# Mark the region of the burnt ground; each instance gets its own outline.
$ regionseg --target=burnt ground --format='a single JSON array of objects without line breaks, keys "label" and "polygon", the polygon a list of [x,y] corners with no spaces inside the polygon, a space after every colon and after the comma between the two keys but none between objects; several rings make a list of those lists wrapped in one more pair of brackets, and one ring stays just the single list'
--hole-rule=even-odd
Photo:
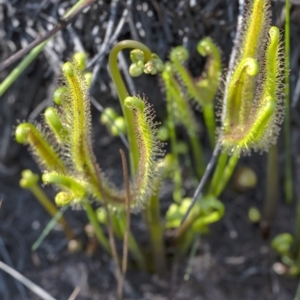
[{"label": "burnt ground", "polygon": [[[114,299],[116,284],[111,258],[99,247],[88,255],[87,246],[80,252],[70,254],[67,249],[67,241],[60,229],[55,227],[36,252],[31,252],[31,246],[51,219],[36,201],[31,193],[19,187],[20,172],[27,167],[38,173],[38,168],[25,148],[14,142],[13,131],[19,120],[36,119],[40,112],[51,103],[53,90],[57,83],[61,63],[71,57],[74,50],[84,50],[89,54],[89,62],[101,52],[100,59],[89,67],[97,74],[91,93],[103,107],[110,105],[120,110],[107,70],[107,51],[103,51],[103,41],[111,42],[112,37],[126,7],[125,1],[113,1],[115,6],[110,7],[110,1],[103,0],[84,11],[68,29],[59,32],[43,53],[35,60],[1,98],[0,123],[0,197],[3,201],[0,212],[0,258],[42,287],[57,299],[67,299],[78,285],[81,289],[77,300],[100,299]],[[270,247],[270,241],[277,233],[294,231],[296,204],[286,206],[283,195],[283,136],[280,140],[279,168],[280,172],[279,201],[270,236],[263,239],[260,227],[249,222],[247,215],[249,207],[254,206],[262,209],[265,192],[266,155],[255,154],[250,157],[242,158],[239,164],[249,166],[257,173],[258,183],[254,190],[244,193],[238,193],[230,186],[221,197],[226,209],[224,219],[210,227],[209,235],[202,236],[195,256],[191,262],[192,268],[189,281],[184,281],[183,276],[187,267],[188,257],[182,261],[176,275],[172,274],[171,266],[164,278],[138,271],[131,262],[127,277],[126,290],[126,299],[175,299],[236,300],[240,299],[285,300],[293,299],[297,286],[297,278],[276,274],[272,267],[279,259]],[[189,67],[194,76],[200,75],[205,61],[196,54],[196,42],[206,36],[211,36],[222,51],[224,69],[227,65],[232,46],[238,12],[238,0],[196,0],[184,1],[134,0],[127,2],[129,9],[128,19],[117,33],[116,41],[130,38],[144,42],[163,59],[167,58],[168,53],[173,46],[185,44],[191,52]],[[25,46],[37,36],[52,28],[53,24],[74,1],[7,0],[0,2],[0,60],[5,59],[17,50]],[[299,139],[299,92],[294,93],[299,75],[299,23],[300,7],[296,0],[292,8],[291,38],[292,42],[291,72],[292,108],[292,144],[295,191],[299,180],[298,167]],[[111,179],[121,184],[121,164],[118,149],[125,147],[118,139],[110,137],[106,130],[98,121],[99,113],[93,108],[94,147],[100,164]],[[157,120],[163,120],[165,113],[165,103],[156,78],[143,77],[134,80],[131,90],[146,94],[157,112]],[[39,299],[1,271],[0,276],[0,300]],[[84,227],[88,222],[83,210],[68,210],[65,215],[77,234],[85,241]],[[143,247],[147,248],[147,232],[141,217],[134,215],[132,227]],[[282,26],[283,2],[273,2],[273,23]],[[170,201],[172,186],[167,183],[162,190],[162,210],[166,211]],[[191,195],[193,190],[188,179],[186,185],[187,195]],[[13,67],[9,68],[0,74],[1,81]],[[208,159],[212,149],[204,147]],[[47,187],[48,196],[54,196],[52,189]],[[111,21],[113,26],[112,33],[108,29]],[[200,137],[206,142],[205,133]]]}]

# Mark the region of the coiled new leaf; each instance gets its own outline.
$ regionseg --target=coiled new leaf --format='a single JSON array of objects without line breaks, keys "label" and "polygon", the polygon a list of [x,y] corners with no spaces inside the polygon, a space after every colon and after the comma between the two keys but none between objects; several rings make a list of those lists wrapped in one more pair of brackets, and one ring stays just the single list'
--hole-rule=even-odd
[{"label": "coiled new leaf", "polygon": [[133,197],[136,202],[136,206],[137,206],[150,196],[153,191],[153,181],[159,174],[157,168],[157,158],[163,155],[162,145],[156,137],[156,125],[153,121],[154,115],[153,110],[150,105],[138,97],[126,97],[124,104],[127,109],[133,110],[134,114],[135,132],[138,142],[140,157],[137,176],[134,186],[134,192]]},{"label": "coiled new leaf", "polygon": [[280,35],[277,27],[270,27],[270,14],[268,10],[270,6],[270,0],[256,0],[251,3],[249,2],[242,36],[238,46],[239,54],[235,63],[235,68],[229,73],[227,78],[224,96],[222,116],[222,127],[219,139],[220,143],[226,151],[238,153],[243,152],[247,152],[251,149],[262,151],[267,150],[271,144],[275,144],[283,118],[282,107],[282,79],[283,69],[280,56],[281,52],[280,43]]}]

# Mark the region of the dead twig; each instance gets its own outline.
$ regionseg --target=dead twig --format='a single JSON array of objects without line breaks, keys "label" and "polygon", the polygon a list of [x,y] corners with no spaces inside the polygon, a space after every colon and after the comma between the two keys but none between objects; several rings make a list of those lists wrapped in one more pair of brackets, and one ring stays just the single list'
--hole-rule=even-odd
[{"label": "dead twig", "polygon": [[0,262],[0,269],[1,269],[13,277],[24,285],[28,288],[34,293],[44,300],[57,300],[54,298],[44,290],[15,270],[6,264],[1,261]]},{"label": "dead twig", "polygon": [[81,289],[79,286],[77,286],[72,293],[68,299],[69,300],[75,300],[79,293]]},{"label": "dead twig", "polygon": [[[1,237],[0,238],[0,253],[2,257],[6,264],[13,266],[13,264],[9,254]],[[27,294],[24,288],[16,278],[15,279],[15,283],[18,290],[22,299],[28,299]],[[2,199],[1,202],[2,204]]]},{"label": "dead twig", "polygon": [[87,7],[94,3],[97,0],[86,0],[83,4],[78,7],[70,14],[58,21],[58,23],[53,29],[49,31],[44,35],[36,39],[26,47],[20,50],[11,56],[0,64],[0,71],[4,70],[6,68],[13,63],[20,59],[28,53],[34,48],[42,43],[51,37],[59,31],[66,28],[74,19],[77,16]]}]

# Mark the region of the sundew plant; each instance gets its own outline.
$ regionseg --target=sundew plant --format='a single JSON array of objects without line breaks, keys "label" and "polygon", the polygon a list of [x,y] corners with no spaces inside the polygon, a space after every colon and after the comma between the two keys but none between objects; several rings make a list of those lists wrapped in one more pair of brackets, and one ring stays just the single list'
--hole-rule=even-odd
[{"label": "sundew plant", "polygon": [[[226,186],[241,155],[257,151],[266,151],[276,142],[283,119],[283,51],[281,45],[279,28],[271,25],[270,0],[255,0],[247,2],[244,19],[236,45],[236,54],[224,80],[221,85],[221,56],[215,42],[207,37],[198,42],[197,52],[208,60],[200,79],[194,79],[184,65],[189,55],[188,50],[181,46],[174,48],[170,54],[170,60],[164,63],[144,45],[136,41],[126,40],[114,45],[109,56],[109,68],[119,98],[123,116],[121,123],[129,143],[129,160],[131,179],[128,188],[119,189],[107,179],[96,159],[93,148],[88,77],[83,74],[84,65],[78,56],[62,66],[62,84],[56,92],[54,105],[46,110],[42,124],[22,123],[17,126],[15,135],[17,142],[28,145],[43,174],[42,179],[44,183],[53,185],[58,190],[54,200],[58,206],[72,205],[84,207],[100,243],[109,253],[113,252],[101,225],[106,224],[120,239],[124,237],[128,220],[126,204],[129,200],[130,210],[136,213],[142,212],[148,226],[152,252],[153,266],[149,262],[146,253],[129,230],[128,248],[140,268],[162,274],[166,268],[164,235],[165,229],[172,230],[172,245],[176,245],[180,257],[187,251],[197,234],[207,232],[209,224],[220,220],[224,213],[224,206],[218,198]],[[129,69],[130,76],[136,77],[144,74],[159,75],[165,94],[168,115],[164,121],[167,135],[163,142],[169,142],[171,151],[165,155],[153,109],[144,97],[129,94],[122,79],[117,62],[117,54],[124,49],[132,49],[130,56],[132,63]],[[194,168],[194,176],[201,180],[193,198],[182,196],[183,181],[181,173],[179,143],[175,132],[178,125],[183,126],[188,134]],[[212,160],[207,166],[199,137],[198,123],[193,110],[195,104],[202,110],[207,134],[213,153],[213,161],[218,160],[214,170]],[[160,213],[159,191],[166,177],[171,177],[174,183],[173,202],[166,213],[166,222],[162,222]],[[114,125],[115,114],[110,111],[105,119],[109,127]],[[214,102],[218,89],[222,96],[217,110]]]}]

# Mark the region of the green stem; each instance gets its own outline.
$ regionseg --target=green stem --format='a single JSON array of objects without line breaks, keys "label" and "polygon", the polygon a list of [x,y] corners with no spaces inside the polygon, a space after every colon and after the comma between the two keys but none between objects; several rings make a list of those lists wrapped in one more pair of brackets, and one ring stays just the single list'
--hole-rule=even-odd
[{"label": "green stem", "polygon": [[146,218],[148,225],[150,236],[152,248],[152,258],[154,262],[155,271],[159,276],[163,275],[166,269],[165,253],[164,238],[164,229],[163,225],[161,221],[160,212],[159,198],[157,192],[150,198],[150,202],[147,206],[146,211]]},{"label": "green stem", "polygon": [[219,196],[223,191],[231,177],[237,163],[239,159],[239,155],[237,154],[233,154],[229,159],[229,160],[223,172],[222,178],[221,179],[218,183],[214,192],[213,193],[216,197],[220,197]]},{"label": "green stem", "polygon": [[269,230],[271,223],[274,219],[278,200],[278,186],[279,182],[278,167],[278,146],[274,144],[270,149],[268,153],[267,166],[267,170],[266,193],[266,200],[264,204],[263,216],[261,226],[267,235]]},{"label": "green stem", "polygon": [[128,242],[128,247],[130,251],[133,255],[139,267],[139,269],[143,270],[147,270],[147,266],[145,260],[145,258],[139,246],[139,245],[131,232],[129,233]]},{"label": "green stem", "polygon": [[[221,154],[218,161],[217,167],[214,173],[213,177],[213,181],[211,185],[207,194],[211,194],[217,197],[221,194],[229,180],[234,170],[239,158],[239,155],[235,154],[231,156],[227,164],[226,163],[228,156],[227,154]],[[199,217],[201,210],[200,211],[201,203],[199,208],[195,207],[190,211],[183,217],[181,226],[176,230],[175,237],[176,244],[180,244],[183,240],[185,235],[192,225],[197,218]]]},{"label": "green stem", "polygon": [[209,193],[211,194],[216,190],[217,186],[221,179],[223,175],[224,169],[225,169],[228,158],[228,154],[224,153],[221,153],[219,157],[217,165],[213,175],[211,183],[209,189]]},{"label": "green stem", "polygon": [[300,197],[298,197],[297,210],[296,215],[297,213],[296,220],[296,228],[294,237],[293,252],[293,256],[296,258],[300,258]]},{"label": "green stem", "polygon": [[139,42],[131,40],[124,40],[124,41],[117,43],[112,49],[109,55],[109,67],[112,79],[117,90],[117,92],[125,120],[130,148],[130,160],[131,172],[133,176],[136,174],[138,168],[139,156],[138,142],[135,136],[133,115],[132,111],[124,107],[124,101],[128,94],[128,93],[118,67],[117,59],[118,53],[124,49],[128,49],[128,48],[141,50],[144,54],[144,58],[146,63],[151,57],[151,53],[150,49],[143,44]]},{"label": "green stem", "polygon": [[290,82],[289,78],[290,78],[289,74],[290,62],[290,0],[286,0],[285,5],[285,10],[286,14],[285,19],[285,114],[284,129],[285,135],[284,133],[285,139],[285,179],[284,186],[286,202],[291,205],[293,198],[292,170],[291,148],[290,129]]},{"label": "green stem", "polygon": [[[128,243],[128,248],[129,250],[132,254],[141,270],[147,270],[147,266],[145,260],[144,255],[131,231],[129,232]],[[126,226],[126,217],[124,213],[123,213],[119,215],[115,219],[119,228],[121,234],[121,238],[123,239],[125,234]]]},{"label": "green stem", "polygon": [[[23,59],[13,70],[5,79],[0,85],[0,98],[5,92],[13,83],[22,73],[27,67],[40,53],[44,48],[47,43],[50,39],[50,38],[48,39],[37,46],[26,55]],[[80,0],[62,17],[64,18],[71,14],[78,7],[87,0]]]},{"label": "green stem", "polygon": [[186,253],[195,239],[195,232],[191,229],[188,230],[190,231],[187,231],[180,241],[180,242],[178,245],[177,256],[177,260],[180,260]]},{"label": "green stem", "polygon": [[29,54],[25,56],[25,57],[13,70],[4,80],[0,85],[0,96],[2,96],[5,92],[14,82],[28,66],[38,55],[43,49],[48,41],[50,40],[48,39],[39,45],[29,52]]},{"label": "green stem", "polygon": [[108,253],[111,254],[111,251],[109,243],[106,237],[103,232],[102,228],[101,228],[97,219],[96,213],[94,211],[91,205],[87,200],[83,201],[82,202],[86,211],[87,216],[89,220],[95,231],[95,234],[99,242]]},{"label": "green stem", "polygon": [[173,178],[174,186],[173,195],[173,199],[176,203],[180,203],[182,199],[182,179],[179,162],[177,147],[176,148],[177,142],[175,127],[175,124],[172,106],[171,99],[170,97],[166,97],[167,103],[167,107],[168,119],[167,121],[170,139],[170,143],[171,149],[174,159],[174,167],[173,165],[174,171]]},{"label": "green stem", "polygon": [[294,300],[300,300],[300,281],[299,281],[297,289],[296,294],[294,298]]},{"label": "green stem", "polygon": [[181,245],[179,247],[179,253],[184,253],[185,245],[190,239],[191,238],[187,238],[187,240],[185,240],[185,236],[192,230],[190,228],[194,222],[195,221],[196,221],[200,214],[200,210],[195,210],[195,207],[194,207],[187,217],[185,221],[176,229],[175,236],[175,240],[177,245]]},{"label": "green stem", "polygon": [[207,129],[210,143],[211,147],[214,148],[215,144],[215,127],[216,129],[215,120],[214,108],[213,104],[205,104],[207,105],[203,105],[203,112],[205,124]]},{"label": "green stem", "polygon": [[196,256],[196,253],[200,243],[200,233],[196,233],[195,238],[194,236],[194,241],[190,252],[188,264],[184,277],[185,282],[186,281],[189,280],[191,273],[193,269],[193,262]]},{"label": "green stem", "polygon": [[29,188],[30,190],[43,207],[44,207],[51,217],[54,217],[58,211],[58,209],[57,208],[47,196],[41,188],[37,185],[36,185]]},{"label": "green stem", "polygon": [[69,16],[79,7],[85,2],[87,1],[85,0],[80,0],[72,6],[66,13],[63,17],[63,18],[67,18]]},{"label": "green stem", "polygon": [[196,173],[199,178],[203,175],[205,168],[205,164],[204,159],[203,150],[200,143],[199,144],[199,139],[196,134],[189,134],[189,138],[193,155],[194,160],[195,164]]}]

